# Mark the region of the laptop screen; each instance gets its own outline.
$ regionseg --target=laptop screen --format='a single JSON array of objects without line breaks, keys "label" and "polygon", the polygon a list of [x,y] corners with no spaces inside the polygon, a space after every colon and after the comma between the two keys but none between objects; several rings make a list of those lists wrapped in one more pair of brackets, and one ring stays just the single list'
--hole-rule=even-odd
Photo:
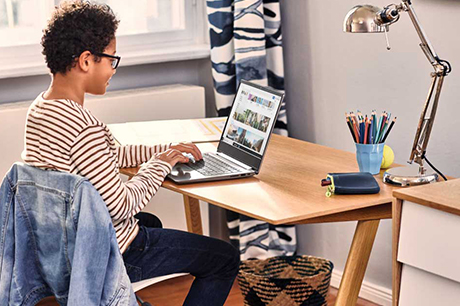
[{"label": "laptop screen", "polygon": [[262,158],[268,143],[269,137],[275,123],[282,98],[281,94],[272,92],[260,86],[248,84],[247,82],[241,82],[235,97],[234,103],[225,128],[221,141],[233,147],[237,148],[258,158]]}]

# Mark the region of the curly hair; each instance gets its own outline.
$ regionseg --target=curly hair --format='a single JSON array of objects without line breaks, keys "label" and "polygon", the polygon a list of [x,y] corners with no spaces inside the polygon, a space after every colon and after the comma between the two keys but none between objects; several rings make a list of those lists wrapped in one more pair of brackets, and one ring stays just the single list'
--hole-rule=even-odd
[{"label": "curly hair", "polygon": [[[43,35],[41,42],[43,49],[42,53],[45,57],[47,65],[53,75],[60,72],[64,74],[72,68],[76,66],[76,62],[75,58],[79,57],[82,52],[89,51],[93,54],[102,53],[109,44],[115,35],[119,22],[109,5],[91,3],[88,1],[67,1],[60,4],[55,10],[47,26],[43,31]],[[96,57],[96,61],[101,59]]]}]

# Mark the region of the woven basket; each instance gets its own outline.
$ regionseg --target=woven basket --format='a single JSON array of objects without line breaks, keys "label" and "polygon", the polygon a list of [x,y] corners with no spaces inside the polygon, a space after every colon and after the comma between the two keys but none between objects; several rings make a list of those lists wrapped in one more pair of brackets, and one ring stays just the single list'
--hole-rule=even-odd
[{"label": "woven basket", "polygon": [[331,261],[321,258],[310,256],[287,256],[283,257],[275,257],[263,260],[253,259],[242,261],[238,277],[238,282],[244,297],[244,305],[249,306],[293,306],[328,305],[326,300],[330,282],[333,265]]}]

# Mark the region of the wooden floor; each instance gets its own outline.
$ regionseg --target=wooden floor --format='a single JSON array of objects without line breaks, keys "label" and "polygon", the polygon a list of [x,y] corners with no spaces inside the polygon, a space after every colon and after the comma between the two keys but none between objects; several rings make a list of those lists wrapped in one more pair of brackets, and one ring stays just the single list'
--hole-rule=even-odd
[{"label": "wooden floor", "polygon": [[[162,282],[149,287],[137,292],[138,296],[145,301],[147,301],[155,306],[177,306],[182,304],[188,292],[190,286],[193,280],[192,276],[188,275],[186,276],[180,277]],[[231,291],[225,304],[225,306],[243,306],[243,298],[236,281]],[[337,293],[337,289],[331,288],[329,292],[328,301],[328,305],[334,305]],[[54,299],[55,298],[47,298],[36,305],[41,306],[54,306],[58,305]],[[376,306],[378,305],[362,299],[359,299],[356,305],[359,306]]]}]

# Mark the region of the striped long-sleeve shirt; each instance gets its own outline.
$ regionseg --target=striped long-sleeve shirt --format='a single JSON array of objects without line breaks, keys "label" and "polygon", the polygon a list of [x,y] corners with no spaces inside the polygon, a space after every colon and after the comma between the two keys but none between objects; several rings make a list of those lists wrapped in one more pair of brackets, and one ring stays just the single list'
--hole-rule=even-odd
[{"label": "striped long-sleeve shirt", "polygon": [[[165,177],[171,170],[170,164],[156,158],[156,154],[168,149],[169,145],[146,146],[140,145],[116,146],[113,136],[105,124],[92,115],[90,111],[73,101],[64,99],[54,100],[45,100],[41,93],[31,105],[27,115],[25,137],[25,147],[21,157],[25,163],[40,168],[57,170],[79,175],[86,177],[100,193],[108,208],[116,233],[117,239],[121,252],[125,251],[137,234],[139,229],[134,215],[141,211],[157,191],[163,182]],[[145,163],[134,177],[129,182],[123,182],[119,175],[119,168],[136,166]]]}]

